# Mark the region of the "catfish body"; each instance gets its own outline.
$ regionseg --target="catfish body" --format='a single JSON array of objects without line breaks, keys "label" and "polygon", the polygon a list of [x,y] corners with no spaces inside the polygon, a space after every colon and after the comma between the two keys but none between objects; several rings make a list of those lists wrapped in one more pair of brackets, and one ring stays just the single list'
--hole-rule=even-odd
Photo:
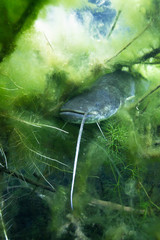
[{"label": "catfish body", "polygon": [[125,101],[129,97],[134,96],[134,79],[132,75],[124,71],[119,70],[112,73],[107,74],[99,78],[93,86],[87,91],[71,99],[63,105],[61,109],[60,114],[62,118],[72,123],[81,123],[81,122],[85,113],[86,115],[85,123],[93,123],[105,120],[111,116],[116,113],[119,108]]},{"label": "catfish body", "polygon": [[129,73],[122,71],[117,71],[112,73],[104,75],[105,76],[100,77],[90,90],[86,91],[83,93],[71,99],[62,106],[60,114],[63,118],[69,122],[74,123],[81,123],[77,141],[75,156],[74,163],[72,180],[70,196],[72,211],[73,209],[73,194],[77,165],[80,146],[81,139],[83,130],[84,123],[93,123],[105,120],[111,116],[116,113],[120,106],[126,99],[134,94],[134,78]]}]

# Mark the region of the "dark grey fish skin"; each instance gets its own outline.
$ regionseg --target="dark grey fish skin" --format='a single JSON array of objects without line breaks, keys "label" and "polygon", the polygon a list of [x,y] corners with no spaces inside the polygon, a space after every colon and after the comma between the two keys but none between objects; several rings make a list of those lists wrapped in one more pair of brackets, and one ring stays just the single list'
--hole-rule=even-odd
[{"label": "dark grey fish skin", "polygon": [[80,124],[85,113],[87,113],[85,123],[93,123],[105,120],[117,112],[117,111],[127,98],[134,95],[134,82],[135,80],[133,76],[127,72],[119,70],[112,73],[107,74],[99,78],[96,82],[91,88],[91,89],[71,99],[63,105],[60,111],[61,117],[65,120],[72,123],[76,123]]}]

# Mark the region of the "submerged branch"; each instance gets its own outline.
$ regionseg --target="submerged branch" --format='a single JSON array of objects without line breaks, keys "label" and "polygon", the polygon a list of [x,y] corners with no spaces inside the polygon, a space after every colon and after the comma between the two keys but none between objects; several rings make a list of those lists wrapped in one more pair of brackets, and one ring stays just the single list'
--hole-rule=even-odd
[{"label": "submerged branch", "polygon": [[96,205],[102,207],[108,207],[114,210],[122,210],[126,212],[133,212],[141,214],[144,214],[145,212],[145,210],[141,209],[139,210],[128,206],[124,206],[119,204],[108,201],[98,200],[99,199],[94,199],[88,204],[91,205]]},{"label": "submerged branch", "polygon": [[146,61],[152,58],[155,58],[156,59],[156,54],[157,56],[160,52],[160,47],[158,48],[153,49],[137,59],[138,60],[133,61],[128,64],[129,63],[124,63],[124,66],[127,66],[137,64],[144,64],[153,65],[160,64],[159,57],[157,61],[155,60],[155,63],[154,61],[152,62]]},{"label": "submerged branch", "polygon": [[27,145],[23,139],[22,134],[16,129],[14,129],[17,134],[19,137],[25,148],[29,150],[31,152],[32,152],[38,156],[48,160],[50,160],[54,162],[58,163],[67,167],[68,167],[68,165],[64,163],[52,158],[42,154],[41,153],[36,151],[33,149],[32,149],[29,147]]},{"label": "submerged branch", "polygon": [[51,126],[53,125],[44,124],[36,122],[27,121],[19,118],[17,118],[13,116],[11,117],[10,115],[10,118],[17,121],[34,127],[40,128],[44,127],[54,129],[68,134],[68,132],[64,130],[57,127]]},{"label": "submerged branch", "polygon": [[128,43],[119,51],[112,57],[109,59],[105,61],[105,64],[109,63],[111,61],[119,55],[126,49],[136,40],[142,35],[143,35],[143,34],[149,27],[151,23],[151,21],[140,33],[136,36]]},{"label": "submerged branch", "polygon": [[22,176],[22,175],[10,170],[5,168],[6,167],[0,167],[0,172],[2,172],[12,176],[21,180],[24,182],[26,182],[37,187],[39,187],[45,190],[47,190],[51,192],[55,192],[56,190],[52,185],[52,189],[50,186],[47,186],[45,185],[32,180],[31,179],[24,176]]},{"label": "submerged branch", "polygon": [[139,108],[138,108],[141,103],[150,95],[160,88],[160,85],[157,86],[157,87],[152,90],[146,95],[141,98],[136,105],[136,109],[139,110]]},{"label": "submerged branch", "polygon": [[115,20],[111,28],[109,33],[108,34],[107,38],[109,38],[114,30],[118,21],[120,15],[122,11],[120,10],[119,10],[117,15],[116,16]]},{"label": "submerged branch", "polygon": [[150,58],[152,58],[156,56],[156,55],[160,53],[160,48],[156,48],[151,51],[147,53],[141,57],[139,59],[140,62],[143,62]]}]

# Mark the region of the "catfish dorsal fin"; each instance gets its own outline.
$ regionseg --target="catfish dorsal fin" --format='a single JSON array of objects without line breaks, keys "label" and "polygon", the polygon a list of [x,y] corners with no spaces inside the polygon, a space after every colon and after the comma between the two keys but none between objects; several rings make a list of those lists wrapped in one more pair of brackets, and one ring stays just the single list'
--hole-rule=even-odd
[{"label": "catfish dorsal fin", "polygon": [[77,142],[75,155],[74,164],[73,173],[72,180],[71,191],[70,195],[71,207],[73,211],[73,194],[75,179],[77,165],[79,152],[81,140],[83,129],[85,123],[86,115],[89,113],[85,113],[82,119],[79,131]]}]

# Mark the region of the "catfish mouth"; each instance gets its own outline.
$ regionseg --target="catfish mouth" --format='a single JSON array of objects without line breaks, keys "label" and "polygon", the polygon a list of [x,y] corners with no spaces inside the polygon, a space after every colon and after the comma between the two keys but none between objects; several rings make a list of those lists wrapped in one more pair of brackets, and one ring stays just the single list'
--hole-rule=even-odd
[{"label": "catfish mouth", "polygon": [[95,117],[92,113],[88,113],[80,111],[72,110],[62,109],[60,112],[60,116],[65,120],[68,122],[72,123],[79,124],[81,123],[84,116],[86,113],[85,124],[86,124],[98,122],[96,121],[99,119],[95,118]]},{"label": "catfish mouth", "polygon": [[74,110],[69,110],[65,109],[60,111],[60,116],[65,119],[71,121],[69,122],[74,122],[76,123],[81,122],[82,119],[85,113],[85,112],[78,111]]},{"label": "catfish mouth", "polygon": [[73,110],[68,110],[66,109],[62,110],[64,109],[60,110],[60,114],[63,114],[61,115],[66,114],[70,114],[75,115],[73,114],[84,115],[85,113],[85,112]]}]

